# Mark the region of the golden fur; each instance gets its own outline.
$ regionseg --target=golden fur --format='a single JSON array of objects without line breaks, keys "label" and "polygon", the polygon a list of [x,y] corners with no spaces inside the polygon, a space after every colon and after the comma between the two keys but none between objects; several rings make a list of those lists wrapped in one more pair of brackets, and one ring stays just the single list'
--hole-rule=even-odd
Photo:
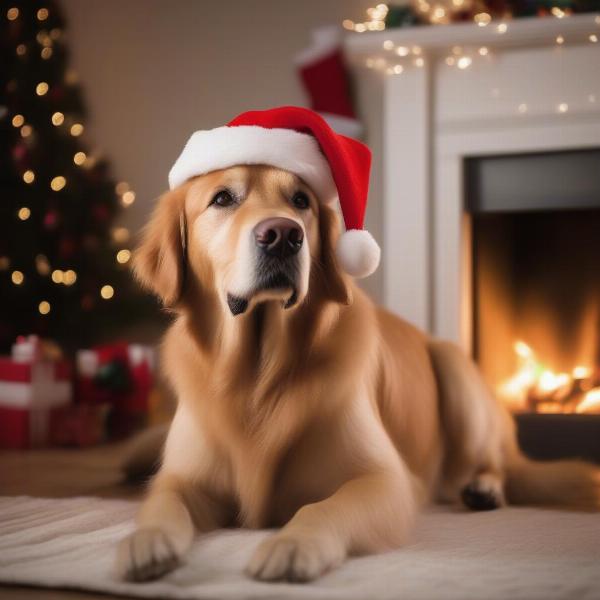
[{"label": "golden fur", "polygon": [[[259,547],[247,567],[248,575],[263,580],[308,581],[341,563],[348,555],[381,551],[404,543],[419,506],[435,497],[456,500],[467,485],[475,495],[499,505],[507,501],[598,506],[600,478],[592,467],[579,463],[554,464],[551,476],[519,453],[511,419],[495,402],[472,364],[454,346],[432,340],[401,319],[375,306],[353,281],[338,270],[333,250],[339,231],[337,215],[292,174],[265,166],[246,166],[215,172],[195,179],[161,198],[134,259],[139,281],[159,295],[177,316],[163,343],[164,371],[178,398],[178,408],[167,439],[163,460],[139,514],[139,529],[120,545],[117,565],[123,577],[140,580],[156,577],[173,568],[191,545],[194,534],[229,525],[282,528]],[[297,305],[287,311],[281,307],[290,290],[256,292],[245,314],[231,315],[224,295],[252,266],[245,254],[247,232],[262,219],[281,215],[302,224],[308,250]],[[183,280],[179,224],[181,210],[187,216],[189,265],[183,295],[179,295]],[[242,200],[235,209],[216,209],[208,202],[222,187],[233,188]],[[299,212],[288,200],[294,189],[302,189],[310,198],[310,209]]]}]

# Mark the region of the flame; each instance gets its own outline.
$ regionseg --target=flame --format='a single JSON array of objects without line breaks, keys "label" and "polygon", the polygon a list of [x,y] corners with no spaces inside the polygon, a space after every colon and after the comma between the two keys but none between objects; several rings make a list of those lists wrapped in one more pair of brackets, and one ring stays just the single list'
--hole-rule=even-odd
[{"label": "flame", "polygon": [[525,343],[521,340],[517,340],[513,346],[515,352],[520,358],[524,359],[528,359],[532,358],[534,354],[532,348]]},{"label": "flame", "polygon": [[600,386],[587,392],[582,402],[577,405],[575,412],[580,413],[600,413]]},{"label": "flame", "polygon": [[575,379],[585,379],[590,377],[592,372],[592,371],[589,367],[581,366],[577,366],[573,369],[572,373],[572,377]]},{"label": "flame", "polygon": [[518,340],[512,345],[518,361],[517,371],[497,387],[498,396],[514,411],[534,410],[541,413],[568,413],[572,412],[583,413],[600,413],[600,388],[593,378],[593,369],[584,365],[576,365],[571,373],[554,371],[544,366],[538,359],[533,349],[522,340]]}]

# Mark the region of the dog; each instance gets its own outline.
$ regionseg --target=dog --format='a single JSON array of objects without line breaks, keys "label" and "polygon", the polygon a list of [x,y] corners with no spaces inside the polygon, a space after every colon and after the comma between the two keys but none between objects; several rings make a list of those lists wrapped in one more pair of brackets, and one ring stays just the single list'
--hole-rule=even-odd
[{"label": "dog", "polygon": [[162,461],[139,512],[136,531],[121,542],[116,558],[120,577],[138,582],[160,577],[182,562],[196,535],[224,527],[281,528],[257,547],[245,571],[256,580],[307,582],[340,565],[348,556],[382,552],[403,545],[420,508],[433,500],[460,501],[473,510],[493,509],[506,504],[540,504],[597,510],[600,506],[600,470],[577,460],[541,463],[529,460],[518,449],[513,421],[486,386],[473,363],[454,345],[434,339],[374,303],[337,264],[334,249],[342,227],[337,213],[300,178],[288,171],[264,165],[241,165],[194,177],[162,196],[134,256],[134,270],[141,284],[159,296],[175,317],[162,346],[164,372],[177,396],[178,406],[166,440]]}]

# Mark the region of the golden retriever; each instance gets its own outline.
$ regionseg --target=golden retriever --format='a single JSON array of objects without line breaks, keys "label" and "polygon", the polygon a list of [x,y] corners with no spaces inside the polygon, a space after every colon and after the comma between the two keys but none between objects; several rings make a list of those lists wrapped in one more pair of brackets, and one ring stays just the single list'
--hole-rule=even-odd
[{"label": "golden retriever", "polygon": [[593,466],[573,461],[543,464],[528,461],[517,449],[512,421],[490,394],[475,368],[456,346],[433,340],[399,318],[378,307],[337,267],[334,250],[340,227],[335,210],[322,203],[301,179],[286,171],[261,165],[234,167],[197,177],[161,197],[135,256],[134,269],[142,284],[160,296],[176,316],[163,344],[164,371],[177,396],[178,407],[167,438],[162,462],[139,513],[137,530],[120,544],[116,563],[122,577],[137,581],[158,577],[174,568],[187,552],[196,534],[227,526],[282,527],[257,548],[246,569],[249,576],[261,580],[308,581],[341,564],[345,557],[399,547],[405,540],[420,506],[433,499],[461,500],[472,509],[492,509],[507,502],[569,505],[597,509],[600,502],[600,476]]}]

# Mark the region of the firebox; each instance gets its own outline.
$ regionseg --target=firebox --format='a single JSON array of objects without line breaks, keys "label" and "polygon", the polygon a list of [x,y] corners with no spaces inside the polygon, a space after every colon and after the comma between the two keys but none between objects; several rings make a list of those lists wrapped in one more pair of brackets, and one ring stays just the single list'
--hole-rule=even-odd
[{"label": "firebox", "polygon": [[535,154],[476,157],[465,159],[466,206],[471,218],[473,353],[485,377],[500,398],[516,416],[521,444],[526,452],[537,458],[580,457],[600,461],[600,149]]}]

